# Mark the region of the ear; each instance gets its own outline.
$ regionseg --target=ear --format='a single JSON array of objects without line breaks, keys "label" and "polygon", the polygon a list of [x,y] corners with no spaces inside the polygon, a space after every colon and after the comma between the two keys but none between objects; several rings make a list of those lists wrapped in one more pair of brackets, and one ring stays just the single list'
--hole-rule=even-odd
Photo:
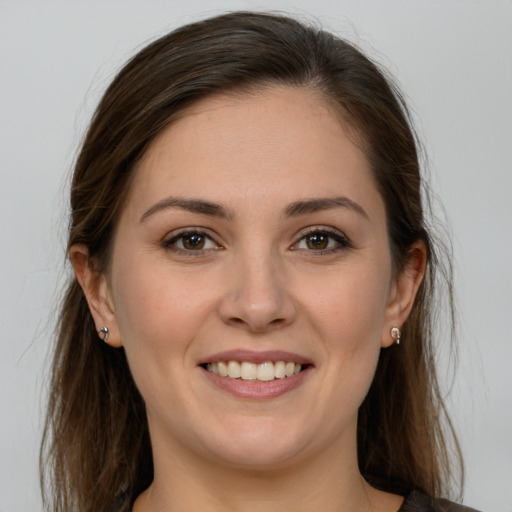
[{"label": "ear", "polygon": [[394,280],[391,285],[385,316],[381,341],[381,347],[386,348],[393,344],[395,341],[392,337],[390,332],[393,327],[401,327],[406,321],[413,306],[416,295],[420,285],[424,277],[427,258],[427,250],[425,244],[421,239],[413,244],[409,253],[409,257],[403,269]]},{"label": "ear", "polygon": [[107,343],[113,347],[119,347],[123,345],[120,336],[116,317],[106,275],[95,268],[94,262],[89,256],[88,248],[82,244],[74,244],[69,251],[69,256],[73,266],[76,277],[83,290],[96,326],[96,331],[98,331],[103,327],[107,327],[109,331]]}]

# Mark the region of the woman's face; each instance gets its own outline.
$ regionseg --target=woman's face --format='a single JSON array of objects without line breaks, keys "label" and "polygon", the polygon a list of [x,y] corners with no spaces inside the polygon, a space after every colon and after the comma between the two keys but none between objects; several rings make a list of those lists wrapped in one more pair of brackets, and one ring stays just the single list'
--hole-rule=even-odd
[{"label": "woman's face", "polygon": [[357,411],[370,386],[381,347],[392,343],[389,328],[404,321],[407,286],[393,280],[384,205],[363,152],[347,136],[340,121],[318,95],[304,89],[278,88],[253,95],[226,95],[205,99],[158,137],[137,166],[134,181],[116,233],[102,320],[110,327],[112,344],[123,344],[135,380],[146,403],[154,451],[176,457],[198,457],[201,461],[234,466],[277,467],[325,453],[354,455]]}]

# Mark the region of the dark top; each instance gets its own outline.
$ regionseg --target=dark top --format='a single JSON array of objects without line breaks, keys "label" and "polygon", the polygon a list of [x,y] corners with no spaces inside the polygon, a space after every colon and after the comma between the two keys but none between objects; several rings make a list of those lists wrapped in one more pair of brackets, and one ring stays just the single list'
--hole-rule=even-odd
[{"label": "dark top", "polygon": [[[475,509],[460,505],[444,499],[433,499],[418,491],[412,491],[404,500],[401,507],[397,512],[477,512]],[[128,497],[125,493],[117,498],[107,512],[131,512],[131,508]]]},{"label": "dark top", "polygon": [[418,491],[412,491],[405,499],[398,512],[477,512],[475,509],[460,505],[444,499],[433,499]]}]

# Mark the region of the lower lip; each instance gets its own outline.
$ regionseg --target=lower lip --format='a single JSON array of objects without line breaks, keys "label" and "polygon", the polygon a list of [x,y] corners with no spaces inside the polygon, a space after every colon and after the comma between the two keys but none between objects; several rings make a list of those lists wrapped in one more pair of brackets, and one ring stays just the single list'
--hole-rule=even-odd
[{"label": "lower lip", "polygon": [[308,367],[299,373],[290,377],[286,377],[269,381],[264,381],[235,379],[214,374],[202,368],[210,382],[222,390],[227,392],[237,397],[249,399],[260,400],[274,398],[282,395],[295,389],[302,384],[310,372],[313,367]]}]

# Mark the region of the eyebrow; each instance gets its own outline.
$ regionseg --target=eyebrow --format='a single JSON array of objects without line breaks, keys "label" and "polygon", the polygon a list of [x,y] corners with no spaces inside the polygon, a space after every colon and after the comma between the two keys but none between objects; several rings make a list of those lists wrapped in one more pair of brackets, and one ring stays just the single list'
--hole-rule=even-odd
[{"label": "eyebrow", "polygon": [[368,213],[357,203],[346,197],[335,197],[333,198],[316,198],[296,201],[290,204],[285,210],[285,215],[289,217],[293,217],[315,212],[320,211],[328,210],[340,207],[351,210],[369,220]]},{"label": "eyebrow", "polygon": [[[140,222],[144,222],[149,217],[158,212],[171,208],[179,208],[197,214],[216,217],[226,219],[234,217],[232,212],[226,207],[220,204],[201,199],[187,199],[180,197],[170,196],[159,201],[145,212],[141,217]],[[295,217],[306,214],[333,209],[341,207],[346,208],[355,212],[367,219],[369,218],[364,209],[357,203],[345,197],[337,197],[333,198],[315,198],[296,201],[290,204],[285,208],[284,213],[286,217]]]},{"label": "eyebrow", "polygon": [[158,202],[146,211],[141,217],[140,222],[145,221],[150,216],[158,212],[171,208],[180,208],[193,213],[222,218],[229,218],[233,216],[227,208],[220,204],[200,199],[188,199],[170,196]]}]

